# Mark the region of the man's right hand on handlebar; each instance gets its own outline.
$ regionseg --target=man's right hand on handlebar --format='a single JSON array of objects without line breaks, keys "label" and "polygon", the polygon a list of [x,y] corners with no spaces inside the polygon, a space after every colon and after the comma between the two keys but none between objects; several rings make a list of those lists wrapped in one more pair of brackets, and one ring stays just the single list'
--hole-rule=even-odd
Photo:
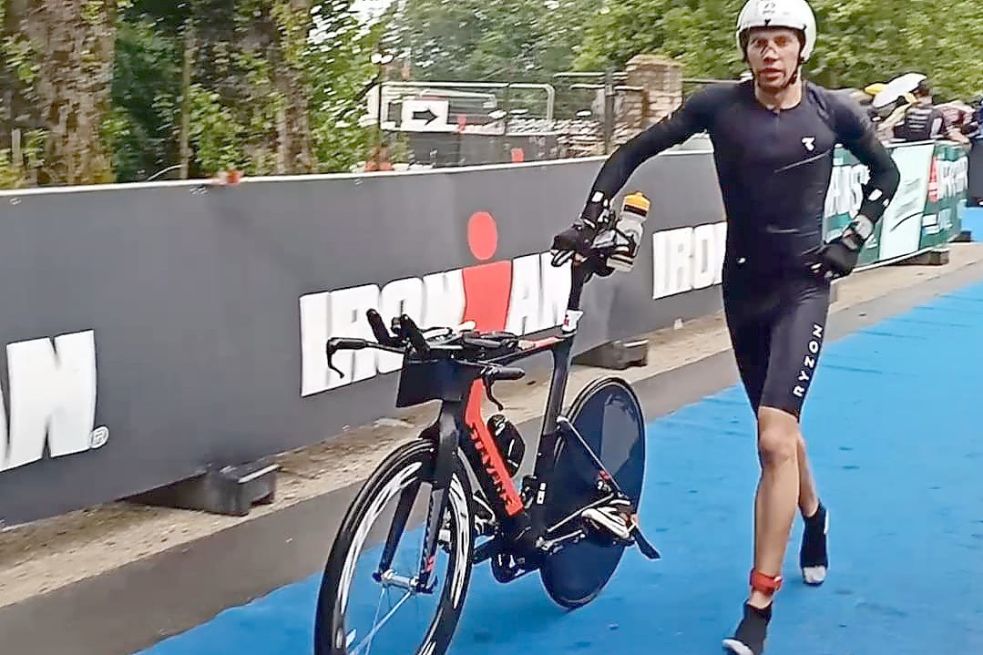
[{"label": "man's right hand on handlebar", "polygon": [[621,270],[631,270],[640,245],[635,242],[636,236],[625,234],[614,225],[609,199],[597,192],[590,199],[581,214],[580,219],[569,228],[554,237],[551,251],[554,257],[554,265],[560,266],[573,259],[577,265],[589,265],[594,273],[602,277],[610,276],[616,270],[610,266],[610,262],[616,262]]},{"label": "man's right hand on handlebar", "polygon": [[561,266],[573,259],[576,266],[587,266],[594,273],[601,277],[605,277],[610,275],[615,271],[606,264],[606,255],[596,247],[597,235],[596,230],[578,222],[554,237],[553,244],[551,248],[554,266]]},{"label": "man's right hand on handlebar", "polygon": [[552,249],[557,265],[561,265],[575,257],[578,263],[590,258],[593,253],[594,241],[603,228],[609,222],[610,206],[610,201],[599,193],[595,193],[588,202],[577,221],[568,229],[555,236]]}]

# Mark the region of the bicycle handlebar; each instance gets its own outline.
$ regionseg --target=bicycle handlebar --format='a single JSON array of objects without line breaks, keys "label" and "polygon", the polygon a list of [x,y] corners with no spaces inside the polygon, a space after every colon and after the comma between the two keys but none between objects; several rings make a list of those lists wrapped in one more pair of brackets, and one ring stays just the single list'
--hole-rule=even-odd
[{"label": "bicycle handlebar", "polygon": [[489,349],[493,350],[499,348],[500,344],[496,341],[475,337],[465,336],[461,338],[462,345],[478,348]]},{"label": "bicycle handlebar", "polygon": [[[405,355],[413,351],[423,360],[431,358],[435,350],[441,353],[459,352],[465,348],[492,351],[502,348],[503,343],[481,335],[461,334],[455,343],[431,345],[424,333],[410,317],[404,314],[394,319],[392,323],[392,332],[388,330],[379,312],[370,308],[366,315],[376,342],[353,338],[331,338],[327,344],[328,366],[343,377],[342,372],[331,363],[332,356],[339,350],[358,350],[369,348]],[[574,253],[571,272],[572,282],[568,304],[568,310],[578,310],[583,286],[601,267],[606,255],[606,249],[596,243],[589,253]],[[458,364],[481,367],[483,376],[488,381],[521,379],[525,374],[524,369],[503,367],[478,360],[457,359]],[[595,226],[593,242],[598,235],[612,228],[616,221],[616,212],[611,211]],[[553,256],[553,266],[561,266],[561,252]],[[453,335],[453,330],[448,330],[448,335]]]},{"label": "bicycle handlebar", "polygon": [[380,344],[388,346],[398,346],[398,340],[392,337],[386,328],[382,318],[378,311],[374,309],[369,309],[367,313],[368,320],[373,333],[376,339]]},{"label": "bicycle handlebar", "polygon": [[[344,373],[332,364],[332,356],[341,350],[360,350],[368,348],[399,354],[407,355],[407,349],[355,338],[333,338],[328,341],[326,350],[329,367],[344,378]],[[470,366],[482,369],[482,376],[489,382],[504,380],[514,381],[523,378],[526,373],[524,369],[513,367],[506,367],[481,361],[457,360],[458,365]],[[425,347],[422,352],[412,342],[416,340],[410,337],[412,349],[417,351],[424,359],[433,353],[434,349],[428,344],[419,330],[409,317],[400,317],[399,322],[410,326],[410,330],[416,328],[419,339],[423,340]],[[497,348],[501,345],[494,341],[467,337],[462,337],[461,344],[482,348]],[[448,352],[456,352],[459,347],[450,346],[442,347],[436,349]],[[392,341],[392,337],[387,335],[387,340]]]},{"label": "bicycle handlebar", "polygon": [[369,342],[361,339],[345,338],[337,338],[329,340],[329,346],[333,351],[342,350],[360,350],[369,346]]},{"label": "bicycle handlebar", "polygon": [[399,323],[402,333],[417,352],[423,357],[427,357],[430,353],[431,349],[425,337],[413,320],[408,316],[404,314],[399,317]]},{"label": "bicycle handlebar", "polygon": [[489,371],[485,376],[492,382],[502,380],[506,380],[511,381],[518,380],[525,376],[525,372],[522,368],[508,367],[500,367],[496,366]]}]

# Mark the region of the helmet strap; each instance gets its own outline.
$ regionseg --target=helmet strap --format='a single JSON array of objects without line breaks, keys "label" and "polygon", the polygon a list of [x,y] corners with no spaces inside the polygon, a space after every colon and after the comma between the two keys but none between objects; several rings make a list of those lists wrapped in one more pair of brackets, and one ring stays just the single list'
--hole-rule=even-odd
[{"label": "helmet strap", "polygon": [[798,66],[786,83],[783,87],[784,90],[790,87],[798,81],[800,77],[800,75],[804,62],[800,57]]},{"label": "helmet strap", "polygon": [[[800,59],[799,65],[783,86],[781,88],[783,90],[787,89],[796,83],[800,79],[802,66],[804,62]],[[752,80],[756,87],[758,82],[758,74],[749,66],[750,71],[752,76]],[[747,62],[747,58],[745,56],[745,62]]]}]

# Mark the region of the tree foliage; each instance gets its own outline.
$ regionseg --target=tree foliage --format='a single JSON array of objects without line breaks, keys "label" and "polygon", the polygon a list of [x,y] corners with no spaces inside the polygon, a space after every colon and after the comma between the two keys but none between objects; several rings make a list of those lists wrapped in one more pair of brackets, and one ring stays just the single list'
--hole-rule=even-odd
[{"label": "tree foliage", "polygon": [[[415,75],[429,79],[468,80],[484,79],[541,81],[570,66],[585,72],[623,67],[632,56],[642,53],[664,54],[683,62],[686,77],[735,79],[745,68],[735,42],[735,22],[744,0],[503,0],[494,4],[478,0],[406,0],[401,13],[394,15],[389,37],[391,46],[410,57]],[[983,90],[983,23],[974,0],[812,0],[819,28],[818,48],[807,68],[808,77],[831,87],[862,86],[912,71],[922,71],[936,81],[941,97],[968,96]]]},{"label": "tree foliage", "polygon": [[347,170],[365,155],[367,136],[357,123],[363,89],[374,73],[369,58],[379,34],[356,22],[349,0],[71,0],[53,3],[40,0],[2,0],[0,18],[0,80],[7,91],[0,98],[0,115],[7,117],[0,129],[0,186],[14,186],[34,182],[67,183],[141,180],[183,164],[182,144],[187,142],[188,174],[197,177],[234,167],[252,175]]},{"label": "tree foliage", "polygon": [[[9,171],[4,177],[19,182],[29,178],[43,183],[78,184],[109,181],[112,176],[105,121],[111,109],[110,93],[115,47],[115,37],[118,0],[64,0],[60,3],[40,0],[5,0],[2,15],[3,37],[0,43],[0,67],[4,91],[3,109],[7,120],[0,137],[2,160]],[[26,171],[27,164],[33,165],[33,170]]]},{"label": "tree foliage", "polygon": [[[967,97],[983,89],[983,22],[973,0],[811,0],[817,17],[819,35],[816,52],[807,66],[808,77],[830,87],[861,87],[911,71],[923,72],[935,81],[940,97]],[[595,18],[584,23],[584,40],[575,63],[579,69],[597,69],[607,65],[623,66],[634,54],[653,51],[675,57],[684,63],[686,76],[734,79],[745,69],[734,39],[736,18],[744,0],[602,0]]]},{"label": "tree foliage", "polygon": [[501,0],[495,3],[484,0],[406,0],[400,12],[391,14],[391,26],[386,35],[386,46],[409,59],[414,77],[436,81],[504,81],[545,82],[555,73],[565,69],[572,59],[571,50],[579,40],[579,28],[593,3],[582,0],[562,0],[550,3],[543,0]]},{"label": "tree foliage", "polygon": [[[0,0],[0,186],[140,180],[175,167],[196,178],[233,166],[251,175],[345,171],[366,157],[373,129],[359,126],[367,92],[379,72],[369,57],[381,47],[396,55],[394,68],[416,80],[551,82],[555,73],[572,69],[594,71],[623,67],[636,53],[664,54],[681,61],[686,77],[734,79],[745,69],[734,40],[734,25],[742,0],[394,0],[376,25],[359,24],[349,0]],[[860,87],[914,70],[929,74],[941,100],[983,93],[983,24],[976,0],[811,0],[818,17],[819,41],[806,76],[831,88]]]}]

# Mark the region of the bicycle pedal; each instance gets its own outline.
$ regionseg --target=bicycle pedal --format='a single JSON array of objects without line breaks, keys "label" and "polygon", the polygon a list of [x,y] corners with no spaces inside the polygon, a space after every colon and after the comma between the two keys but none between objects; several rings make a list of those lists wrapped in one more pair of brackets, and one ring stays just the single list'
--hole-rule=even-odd
[{"label": "bicycle pedal", "polygon": [[493,575],[497,582],[504,584],[512,581],[519,577],[521,570],[516,566],[513,558],[507,553],[498,553],[492,558],[491,567]]}]

